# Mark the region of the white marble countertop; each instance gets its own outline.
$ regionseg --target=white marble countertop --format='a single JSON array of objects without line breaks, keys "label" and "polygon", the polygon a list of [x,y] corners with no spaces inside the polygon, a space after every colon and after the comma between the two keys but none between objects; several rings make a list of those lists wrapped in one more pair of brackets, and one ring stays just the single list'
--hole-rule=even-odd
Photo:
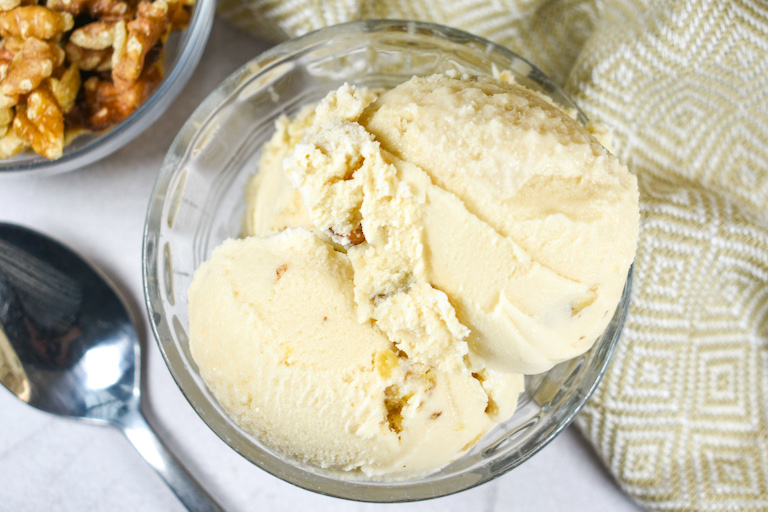
[{"label": "white marble countertop", "polygon": [[[268,46],[222,22],[217,22],[201,64],[185,90],[161,120],[128,146],[99,163],[77,171],[53,177],[0,181],[0,221],[10,221],[32,227],[60,240],[97,265],[130,297],[136,318],[142,319],[139,326],[145,362],[144,408],[162,438],[228,511],[267,510],[359,511],[401,509],[415,511],[495,511],[506,510],[635,511],[639,510],[619,489],[582,436],[573,426],[521,467],[481,487],[437,500],[399,505],[364,504],[320,496],[282,482],[243,459],[213,434],[183,398],[165,365],[149,329],[142,294],[141,261],[142,234],[146,208],[158,168],[175,134],[200,101],[227,75]],[[85,424],[35,411],[0,386],[0,511],[179,511],[184,510],[173,494],[116,429]]]}]

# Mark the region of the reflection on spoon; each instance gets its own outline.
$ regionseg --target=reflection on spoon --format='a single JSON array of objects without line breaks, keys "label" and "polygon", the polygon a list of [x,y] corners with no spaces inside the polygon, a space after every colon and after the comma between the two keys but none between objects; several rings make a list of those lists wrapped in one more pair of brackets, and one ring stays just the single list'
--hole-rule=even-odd
[{"label": "reflection on spoon", "polygon": [[140,349],[137,335],[125,305],[105,279],[75,253],[57,242],[34,231],[14,225],[0,223],[0,382],[22,400],[39,409],[55,414],[112,425],[121,429],[132,444],[168,484],[190,511],[221,511],[221,507],[207,494],[160,441],[144,418],[140,406]]},{"label": "reflection on spoon", "polygon": [[28,378],[16,354],[11,347],[9,342],[2,328],[0,328],[0,380],[8,389],[25,402],[29,402],[30,392]]}]

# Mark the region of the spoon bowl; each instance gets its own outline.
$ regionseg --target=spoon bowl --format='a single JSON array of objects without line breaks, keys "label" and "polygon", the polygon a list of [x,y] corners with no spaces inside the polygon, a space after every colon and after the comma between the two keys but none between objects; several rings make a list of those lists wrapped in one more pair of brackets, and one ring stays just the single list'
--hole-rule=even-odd
[{"label": "spoon bowl", "polygon": [[5,334],[7,345],[17,357],[16,380],[21,382],[23,394],[15,393],[24,401],[37,408],[54,414],[110,423],[118,422],[130,410],[137,408],[139,400],[139,341],[131,319],[119,296],[91,266],[63,245],[19,226],[0,224],[0,325]]},{"label": "spoon bowl", "polygon": [[140,344],[134,325],[123,300],[105,278],[77,254],[55,240],[27,228],[0,222],[0,382],[24,402],[45,412],[114,426],[122,430],[133,445],[167,483],[189,510],[198,511],[223,510],[200,486],[156,436],[141,411],[140,388]]}]

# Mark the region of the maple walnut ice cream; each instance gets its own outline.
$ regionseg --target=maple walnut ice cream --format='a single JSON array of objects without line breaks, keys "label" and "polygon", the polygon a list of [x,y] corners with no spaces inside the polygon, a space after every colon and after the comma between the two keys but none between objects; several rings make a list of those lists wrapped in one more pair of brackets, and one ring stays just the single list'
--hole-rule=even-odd
[{"label": "maple walnut ice cream", "polygon": [[191,352],[210,391],[237,423],[276,451],[306,463],[374,478],[401,479],[433,472],[461,455],[494,426],[513,415],[525,374],[540,373],[589,349],[608,324],[619,301],[635,251],[638,229],[637,179],[580,124],[542,96],[519,85],[488,79],[438,75],[414,78],[383,94],[346,85],[331,93],[315,108],[304,108],[294,120],[280,119],[274,136],[264,149],[259,172],[248,185],[247,238],[225,241],[196,272],[189,296]]}]

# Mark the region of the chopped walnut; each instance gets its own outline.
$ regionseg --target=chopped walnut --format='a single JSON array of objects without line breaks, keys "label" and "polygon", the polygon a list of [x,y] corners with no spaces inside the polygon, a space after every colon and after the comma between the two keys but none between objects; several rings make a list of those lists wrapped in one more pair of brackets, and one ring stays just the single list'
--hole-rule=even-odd
[{"label": "chopped walnut", "polygon": [[0,81],[5,78],[7,74],[16,52],[3,47],[0,51]]},{"label": "chopped walnut", "polygon": [[85,49],[69,41],[65,46],[66,55],[68,61],[76,65],[83,71],[107,71],[112,69],[112,60],[113,52],[112,48],[108,48],[99,50]]},{"label": "chopped walnut", "polygon": [[52,75],[55,69],[63,64],[64,58],[64,51],[57,45],[31,37],[26,39],[20,51],[16,53],[9,67],[6,75],[0,82],[0,92],[6,97],[18,100],[19,95],[29,93],[36,89],[44,79]]},{"label": "chopped walnut", "polygon": [[120,89],[138,80],[144,66],[145,57],[150,50],[159,40],[165,30],[168,19],[168,4],[163,0],[158,0],[152,3],[144,1],[140,3],[137,12],[136,18],[127,24],[127,37],[124,50],[113,67],[112,78],[115,85]]},{"label": "chopped walnut", "polygon": [[152,92],[162,78],[161,66],[157,65],[143,72],[139,80],[126,87],[119,88],[112,82],[94,77],[89,78],[84,84],[85,100],[79,107],[74,109],[68,117],[72,126],[80,126],[92,131],[100,131],[120,122],[129,116]]},{"label": "chopped walnut", "polygon": [[16,115],[13,122],[13,128],[35,152],[50,159],[61,157],[63,151],[64,131],[64,121],[63,114],[54,95],[45,85],[38,88],[28,96],[26,104],[16,105]]},{"label": "chopped walnut", "polygon": [[22,151],[25,146],[25,141],[16,132],[11,126],[1,138],[0,136],[0,158],[9,158],[16,155]]},{"label": "chopped walnut", "polygon": [[8,11],[0,12],[0,36],[5,38],[10,37],[51,39],[64,32],[72,29],[75,21],[70,13],[52,11],[42,6],[35,5],[31,6],[20,6]]},{"label": "chopped walnut", "polygon": [[114,40],[114,27],[116,23],[94,22],[83,26],[73,31],[70,35],[69,42],[82,48],[93,50],[103,50],[112,47]]},{"label": "chopped walnut", "polygon": [[12,107],[16,105],[18,101],[18,97],[10,97],[0,93],[0,108],[8,108]]},{"label": "chopped walnut", "polygon": [[334,240],[345,248],[349,248],[361,244],[366,240],[362,225],[359,225],[347,235],[342,235],[336,232],[332,229],[329,230],[331,236]]},{"label": "chopped walnut", "polygon": [[188,8],[192,3],[188,0],[172,0],[167,2],[169,7],[169,13],[168,17],[170,21],[164,39],[168,34],[171,31],[184,30],[188,24],[191,18],[191,12]]},{"label": "chopped walnut", "polygon": [[19,0],[0,0],[0,11],[9,11],[21,5],[21,1]]},{"label": "chopped walnut", "polygon": [[12,37],[7,37],[2,40],[3,42],[2,48],[10,52],[11,52],[14,56],[16,52],[20,51],[23,46],[24,42],[24,38]]},{"label": "chopped walnut", "polygon": [[90,0],[47,0],[46,7],[51,10],[61,12],[68,12],[75,16],[79,15],[84,12],[87,11]]},{"label": "chopped walnut", "polygon": [[67,113],[73,108],[79,92],[81,84],[80,72],[76,64],[71,64],[63,74],[58,78],[51,77],[46,80],[49,88],[53,94],[63,113]]},{"label": "chopped walnut", "polygon": [[128,2],[121,0],[93,0],[89,10],[91,17],[104,21],[109,21],[114,22],[122,20],[128,22],[135,16],[135,8],[136,2]]},{"label": "chopped walnut", "polygon": [[14,115],[14,111],[10,108],[6,107],[7,108],[0,108],[0,137],[5,136],[9,129],[13,120]]},{"label": "chopped walnut", "polygon": [[125,21],[118,21],[113,28],[113,41],[111,63],[111,68],[114,68],[119,61],[123,56],[125,52],[127,40],[127,29]]}]

